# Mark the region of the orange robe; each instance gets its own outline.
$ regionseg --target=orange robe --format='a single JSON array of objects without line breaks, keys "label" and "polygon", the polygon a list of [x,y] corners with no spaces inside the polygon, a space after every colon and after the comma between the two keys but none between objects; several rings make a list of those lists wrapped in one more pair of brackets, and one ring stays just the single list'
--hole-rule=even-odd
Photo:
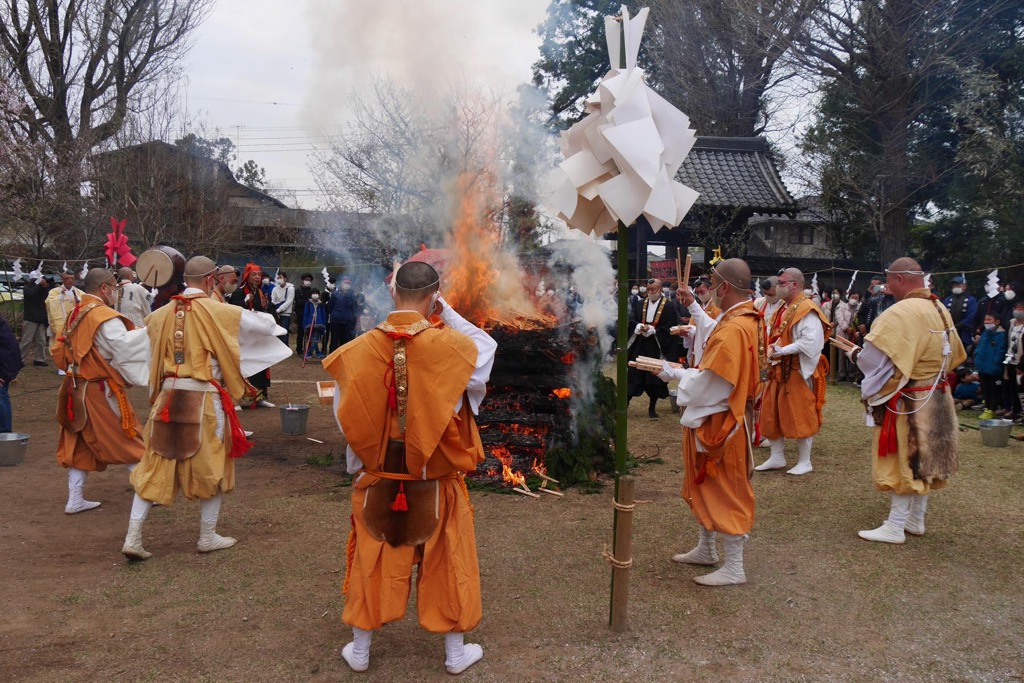
[{"label": "orange robe", "polygon": [[[246,392],[246,383],[239,370],[240,354],[238,341],[242,308],[215,302],[205,295],[188,295],[192,310],[186,313],[183,331],[183,364],[176,364],[173,349],[176,306],[174,300],[147,316],[147,327],[153,355],[150,371],[150,401],[153,406],[144,435],[146,447],[142,460],[129,477],[137,494],[145,500],[168,506],[173,503],[179,491],[189,500],[208,499],[234,488],[235,462],[229,455],[231,443],[228,416],[224,414],[221,397],[210,386],[205,393],[201,421],[201,444],[196,454],[185,460],[168,459],[156,453],[150,445],[153,424],[166,402],[167,390],[174,387],[174,380],[167,378],[192,379],[206,384],[215,378],[211,360],[216,359],[223,377],[222,384],[235,400]],[[218,437],[218,412],[223,416],[222,432]]]},{"label": "orange robe", "polygon": [[[778,364],[771,366],[764,394],[760,416],[761,435],[769,439],[787,438],[796,439],[811,437],[818,433],[823,423],[823,408],[825,401],[825,382],[828,371],[828,362],[819,354],[819,362],[811,378],[811,387],[800,371],[800,354],[784,355]],[[822,323],[824,339],[829,337],[830,326],[821,309],[811,299],[803,297],[787,307],[783,307],[775,317],[777,324],[769,333],[770,341],[781,347],[793,343],[792,331],[795,325],[807,315],[816,315]],[[791,317],[792,307],[797,308]]]},{"label": "orange robe", "polygon": [[[755,499],[750,480],[753,465],[751,448],[753,403],[761,387],[757,354],[759,329],[758,315],[751,302],[745,302],[727,312],[709,336],[701,363],[701,372],[711,372],[733,386],[728,402],[728,410],[710,415],[697,428],[683,427],[684,476],[682,494],[699,523],[709,530],[735,535],[748,533],[752,528],[755,512]],[[706,451],[698,451],[697,438],[703,444]]]},{"label": "orange robe", "polygon": [[[61,425],[56,456],[60,466],[88,471],[104,471],[109,464],[131,464],[139,462],[143,454],[142,427],[131,404],[123,391],[128,384],[122,375],[103,358],[94,344],[96,334],[103,323],[115,318],[121,319],[127,330],[135,329],[131,321],[108,306],[95,296],[83,294],[79,305],[68,316],[69,323],[64,335],[55,340],[51,350],[56,366],[67,372],[70,364],[76,366],[62,379],[65,386],[87,382],[84,401],[88,418],[78,433]],[[66,404],[57,406],[58,413],[69,410]],[[118,407],[117,413],[111,405],[112,400]],[[107,395],[108,387],[111,393],[109,401]],[[68,344],[62,341],[66,335]]]},{"label": "orange robe", "polygon": [[[350,447],[364,463],[352,488],[352,533],[346,577],[346,600],[343,622],[369,631],[404,617],[410,592],[412,567],[417,564],[417,603],[419,622],[425,630],[436,633],[463,632],[474,629],[482,615],[480,581],[472,509],[462,473],[472,470],[485,458],[477,427],[464,393],[475,366],[478,351],[472,340],[453,329],[430,327],[406,341],[408,376],[408,408],[404,438],[400,431],[397,418],[388,406],[388,392],[385,382],[394,353],[394,341],[377,328],[336,349],[322,364],[337,383],[337,417]],[[438,524],[431,538],[417,547],[394,547],[370,536],[362,516],[367,489],[382,481],[372,472],[382,470],[388,439],[405,439],[407,471],[439,482]],[[416,312],[399,312],[390,314],[387,321],[401,332],[423,318]],[[453,410],[462,397],[460,412]]]}]

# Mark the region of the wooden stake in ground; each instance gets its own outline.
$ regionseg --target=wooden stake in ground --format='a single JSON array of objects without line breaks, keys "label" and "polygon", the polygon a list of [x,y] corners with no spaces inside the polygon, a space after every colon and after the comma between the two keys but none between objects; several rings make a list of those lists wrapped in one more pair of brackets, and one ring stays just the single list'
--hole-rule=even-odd
[{"label": "wooden stake in ground", "polygon": [[628,626],[628,604],[630,571],[632,564],[631,550],[634,503],[634,478],[629,475],[619,476],[617,497],[614,504],[616,521],[613,554],[610,560],[613,567],[612,578],[612,595],[610,629],[616,632],[624,632]]}]

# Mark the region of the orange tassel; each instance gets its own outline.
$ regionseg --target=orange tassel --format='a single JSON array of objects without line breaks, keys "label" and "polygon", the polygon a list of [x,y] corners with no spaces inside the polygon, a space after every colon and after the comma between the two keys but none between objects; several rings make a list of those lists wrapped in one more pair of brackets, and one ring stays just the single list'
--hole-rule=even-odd
[{"label": "orange tassel", "polygon": [[349,586],[353,570],[357,538],[354,517],[350,516],[351,522],[351,530],[348,539],[346,551],[346,559],[345,576],[342,588],[343,594],[347,595],[349,590]]},{"label": "orange tassel", "polygon": [[407,499],[404,490],[404,485],[401,481],[399,484],[399,490],[393,502],[390,507],[391,511],[404,512],[408,511]]}]

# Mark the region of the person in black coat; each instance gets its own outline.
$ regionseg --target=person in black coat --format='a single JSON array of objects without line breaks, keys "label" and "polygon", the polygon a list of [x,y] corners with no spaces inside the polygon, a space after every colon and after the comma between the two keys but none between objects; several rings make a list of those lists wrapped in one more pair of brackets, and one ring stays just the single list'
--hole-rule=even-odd
[{"label": "person in black coat", "polygon": [[46,367],[46,330],[48,326],[48,318],[46,306],[46,300],[50,287],[50,282],[37,271],[33,271],[32,275],[38,275],[24,286],[23,315],[23,322],[20,349],[20,356],[24,364],[31,362],[37,367]]},{"label": "person in black coat", "polygon": [[[675,307],[662,293],[662,284],[660,280],[650,279],[647,286],[647,298],[642,301],[630,317],[629,324],[631,335],[628,357],[632,360],[639,356],[643,356],[666,359],[672,361],[678,360],[677,342],[678,338],[670,333],[670,329],[679,323]],[[649,397],[649,417],[657,420],[656,405],[658,399],[669,397],[667,384],[652,373],[634,368],[629,368],[627,379],[627,392],[630,399],[646,392]]]},{"label": "person in black coat", "polygon": [[10,326],[4,317],[0,314],[0,433],[7,433],[12,431],[12,412],[9,395],[9,384],[15,380],[23,365],[18,342]]}]

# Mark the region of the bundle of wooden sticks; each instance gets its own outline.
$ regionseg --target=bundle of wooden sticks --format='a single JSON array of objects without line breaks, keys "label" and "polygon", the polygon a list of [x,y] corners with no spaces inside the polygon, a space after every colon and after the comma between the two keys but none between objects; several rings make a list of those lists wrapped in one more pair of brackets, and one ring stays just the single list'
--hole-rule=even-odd
[{"label": "bundle of wooden sticks", "polygon": [[663,364],[667,363],[670,367],[677,368],[685,367],[678,363],[670,362],[655,358],[643,356],[638,356],[635,360],[628,363],[630,366],[643,371],[660,372],[663,370]]}]

